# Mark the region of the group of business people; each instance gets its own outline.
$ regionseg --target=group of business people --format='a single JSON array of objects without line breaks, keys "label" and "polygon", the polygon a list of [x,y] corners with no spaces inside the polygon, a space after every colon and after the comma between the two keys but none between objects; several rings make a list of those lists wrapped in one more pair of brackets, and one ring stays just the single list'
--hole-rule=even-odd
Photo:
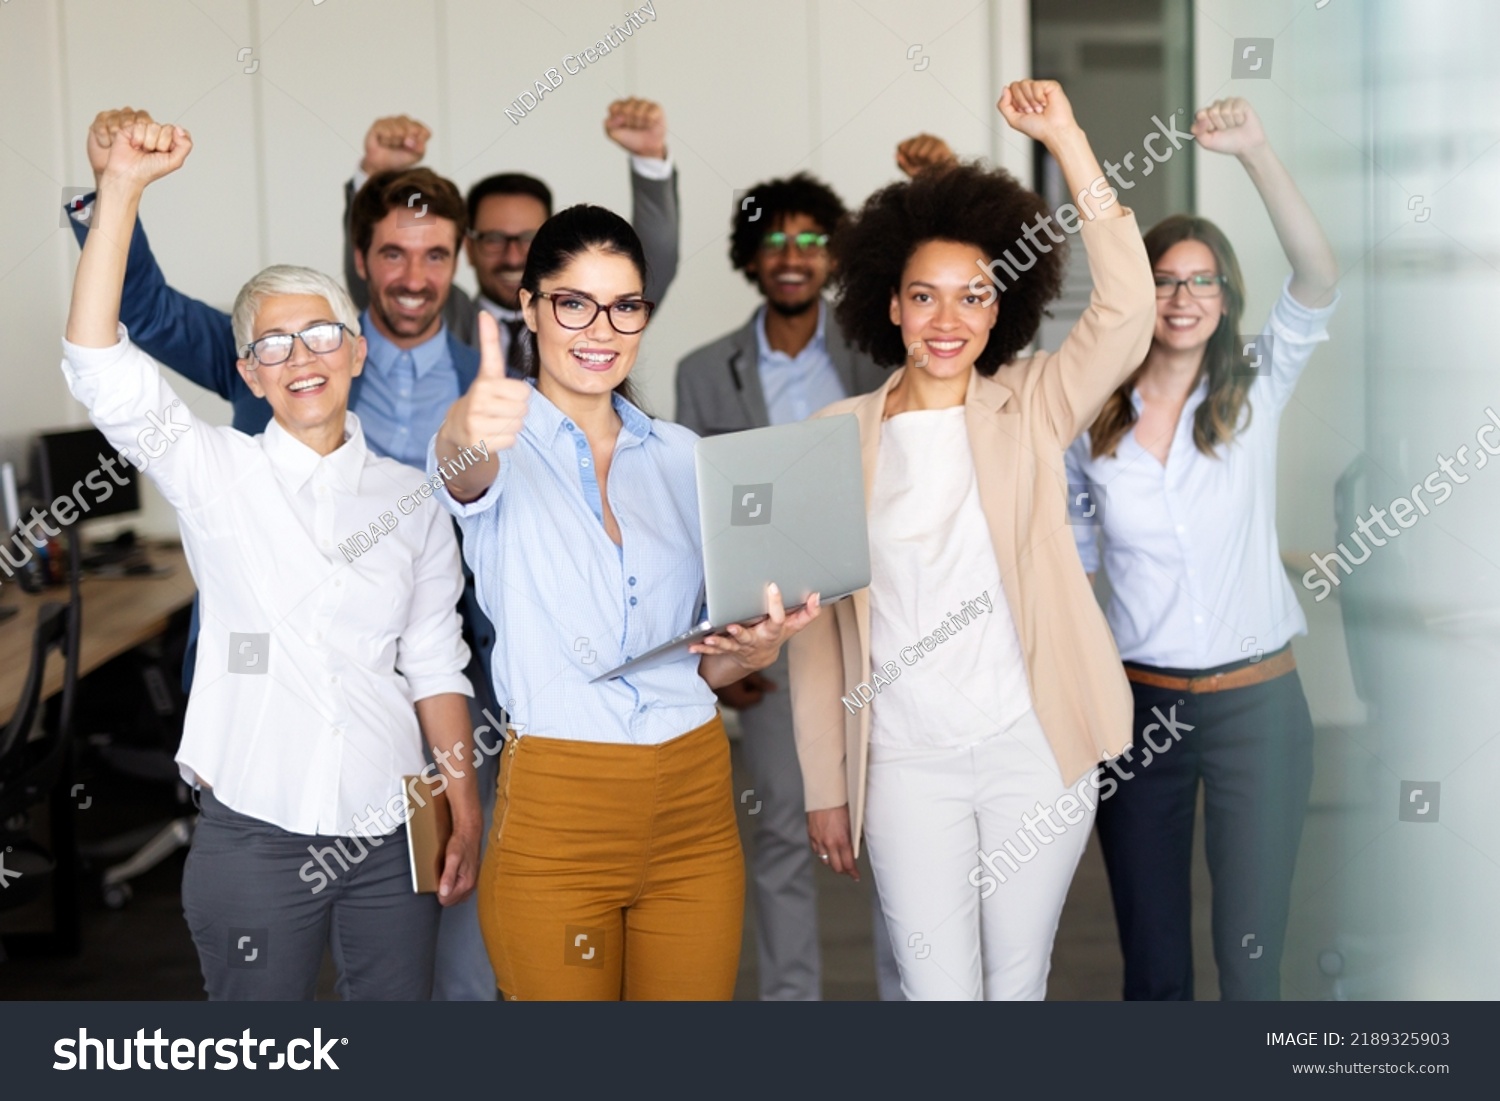
[{"label": "group of business people", "polygon": [[[1269,323],[1268,362],[1252,367],[1237,336],[1245,295],[1229,242],[1202,219],[1172,218],[1141,238],[1054,81],[1010,84],[997,106],[1008,124],[1044,145],[1068,182],[1095,286],[1091,304],[1055,354],[1023,355],[1062,280],[1063,250],[1029,250],[1049,211],[1006,173],[960,162],[935,138],[904,142],[897,159],[910,178],[876,192],[852,218],[829,188],[803,175],[757,186],[758,218],[736,213],[730,258],[765,298],[748,325],[683,360],[676,425],[646,416],[630,394],[629,373],[675,260],[675,190],[660,107],[640,100],[612,104],[606,130],[632,154],[636,225],[594,205],[553,213],[532,177],[493,177],[462,198],[419,161],[427,132],[409,118],[377,122],[349,202],[350,282],[369,302],[361,314],[338,284],[307,269],[269,268],[244,287],[229,318],[166,287],[134,215],[144,186],[181,165],[192,142],[185,132],[130,111],[101,114],[88,138],[99,190],[75,212],[83,245],[64,355],[70,385],[108,436],[123,439],[172,398],[153,357],[235,401],[234,429],[203,426],[152,473],[179,512],[203,622],[180,761],[202,802],[183,898],[211,997],[309,997],[325,944],[351,998],[444,996],[444,953],[464,977],[507,998],[729,998],[737,969],[745,884],[719,702],[741,709],[746,760],[765,808],[754,845],[763,997],[817,997],[816,864],[853,876],[862,839],[875,873],[887,997],[1042,998],[1060,909],[1095,815],[1095,801],[993,892],[977,890],[971,870],[1108,762],[1117,772],[1174,702],[1185,737],[1096,803],[1133,997],[1192,997],[1187,885],[1197,787],[1206,788],[1216,950],[1226,997],[1273,997],[1310,765],[1310,720],[1286,643],[1305,627],[1276,555],[1274,500],[1276,420],[1330,313],[1338,269],[1318,225],[1243,100],[1220,101],[1196,114],[1199,144],[1239,157],[1261,192],[1294,271]],[[786,614],[772,589],[765,621],[704,639],[676,662],[593,685],[595,671],[676,634],[697,613],[703,583],[691,443],[700,434],[796,420],[822,411],[858,417],[871,530],[872,586],[848,600]],[[438,900],[409,892],[402,843],[381,844],[316,897],[297,879],[309,842],[370,832],[360,809],[389,801],[426,739],[433,754],[462,763],[449,789],[455,821]],[[410,491],[411,464],[444,473],[437,496],[459,523],[468,587],[451,526],[432,508],[356,563],[336,562],[332,544],[380,513],[374,499]],[[861,709],[843,700],[961,607],[988,609]],[[507,710],[498,777],[477,770],[465,696]],[[269,677],[224,674],[229,631],[271,635]],[[230,929],[271,929],[272,966],[247,970],[230,958]],[[463,242],[484,295],[465,306],[450,284]],[[1069,507],[1108,489],[1098,525],[1070,524]],[[1088,580],[1101,554],[1115,594],[1102,614]],[[419,225],[404,210],[418,190],[436,218]],[[1245,966],[1240,926],[1263,946]],[[1227,650],[1252,634],[1265,656]],[[480,936],[490,967],[471,966]]]}]

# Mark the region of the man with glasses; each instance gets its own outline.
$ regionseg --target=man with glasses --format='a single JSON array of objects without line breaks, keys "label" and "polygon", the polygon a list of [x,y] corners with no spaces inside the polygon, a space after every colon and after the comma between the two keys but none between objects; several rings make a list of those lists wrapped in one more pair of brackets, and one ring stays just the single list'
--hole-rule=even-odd
[{"label": "man with glasses", "polygon": [[[466,198],[469,225],[464,247],[481,291],[476,298],[454,285],[443,314],[450,328],[461,342],[477,348],[476,317],[481,308],[499,320],[503,354],[509,373],[520,372],[517,337],[523,327],[518,294],[530,241],[554,208],[551,190],[542,180],[520,173],[504,173],[484,178],[471,187]],[[610,103],[604,124],[606,135],[630,154],[633,227],[641,240],[647,261],[646,298],[660,303],[678,267],[680,223],[676,172],[668,157],[665,114],[659,104],[645,99],[625,98]],[[349,202],[371,173],[414,167],[423,158],[432,132],[420,122],[405,115],[377,119],[366,136],[364,157],[345,191]],[[362,307],[366,299],[363,279],[356,267],[352,242],[346,242],[345,274],[354,300]]]},{"label": "man with glasses", "polygon": [[[704,436],[798,421],[839,400],[876,389],[885,382],[886,372],[844,339],[822,294],[833,276],[826,244],[847,214],[843,203],[829,186],[805,173],[755,184],[733,211],[730,261],[757,289],[764,300],[742,327],[687,355],[678,366],[676,420]],[[818,1000],[821,996],[821,966],[813,860],[808,844],[802,779],[793,731],[785,654],[775,664],[717,692],[722,703],[738,711],[745,762],[759,809],[754,819],[751,878],[758,919],[758,969],[761,1000]],[[897,147],[897,164],[907,175],[953,162],[954,154],[941,139],[920,134]],[[873,930],[881,998],[900,998],[899,978],[876,898]]]}]

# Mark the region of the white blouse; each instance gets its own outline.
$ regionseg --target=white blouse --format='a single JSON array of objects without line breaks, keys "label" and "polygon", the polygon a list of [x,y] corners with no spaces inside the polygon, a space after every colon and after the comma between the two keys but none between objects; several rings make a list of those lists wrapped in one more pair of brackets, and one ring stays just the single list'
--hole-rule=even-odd
[{"label": "white blouse", "polygon": [[454,527],[441,505],[414,494],[425,475],[368,450],[356,415],[347,414],[344,445],[322,457],[272,422],[259,437],[202,422],[172,391],[154,360],[128,341],[123,325],[116,346],[94,349],[64,343],[63,370],[71,390],[112,445],[153,454],[144,470],[177,511],[186,557],[199,590],[201,622],[194,675],[177,761],[186,782],[207,784],[227,807],[297,834],[370,835],[389,833],[400,820],[401,777],[426,766],[414,701],[443,693],[473,694],[464,672],[469,659],[456,608],[464,585]]},{"label": "white blouse", "polygon": [[1208,394],[1204,379],[1184,406],[1164,465],[1127,430],[1112,457],[1091,458],[1088,432],[1067,451],[1069,506],[1075,517],[1074,533],[1086,571],[1098,570],[1101,558],[1096,538],[1102,538],[1102,560],[1113,592],[1105,612],[1123,660],[1177,669],[1207,669],[1274,652],[1308,628],[1281,561],[1276,530],[1277,440],[1281,415],[1317,343],[1327,340],[1326,323],[1337,303],[1315,310],[1297,302],[1284,287],[1264,330],[1270,339],[1249,392],[1250,421],[1243,431],[1211,457],[1199,451],[1193,441],[1194,414]]},{"label": "white blouse", "polygon": [[872,670],[889,683],[873,684],[871,743],[892,748],[953,747],[971,744],[1007,728],[1031,707],[1024,661],[980,499],[962,405],[947,409],[911,411],[883,421],[869,515],[872,579],[869,594]]}]

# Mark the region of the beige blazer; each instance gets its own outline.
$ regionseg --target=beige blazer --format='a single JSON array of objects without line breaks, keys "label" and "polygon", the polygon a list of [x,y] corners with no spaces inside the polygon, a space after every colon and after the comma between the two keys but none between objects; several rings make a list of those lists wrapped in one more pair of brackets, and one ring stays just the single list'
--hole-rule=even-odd
[{"label": "beige blazer", "polygon": [[[1008,605],[1018,631],[1034,708],[1055,754],[1064,781],[1071,785],[1103,760],[1121,753],[1132,740],[1132,697],[1115,644],[1083,570],[1068,521],[1064,450],[1091,424],[1105,400],[1143,360],[1149,348],[1155,317],[1153,278],[1135,217],[1088,222],[1080,229],[1094,283],[1090,305],[1055,354],[1042,352],[1002,367],[991,379],[973,372],[965,400],[965,419],[978,485]],[[851,710],[841,698],[873,680],[869,644],[869,593],[864,590],[832,605],[789,643],[791,701],[808,811],[850,805],[853,843],[858,854],[863,821],[870,711],[879,701]],[[833,404],[817,416],[853,413],[859,422],[867,506],[875,472],[886,396],[904,368],[877,391]]]}]

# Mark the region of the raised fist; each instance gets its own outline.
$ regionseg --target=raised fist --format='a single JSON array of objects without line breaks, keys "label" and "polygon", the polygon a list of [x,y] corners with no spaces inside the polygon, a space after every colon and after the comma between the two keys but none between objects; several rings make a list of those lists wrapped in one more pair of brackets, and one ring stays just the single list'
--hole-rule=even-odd
[{"label": "raised fist", "polygon": [[173,125],[137,120],[128,127],[121,127],[110,140],[105,161],[98,180],[100,189],[116,183],[141,188],[179,168],[193,146],[188,130]]},{"label": "raised fist", "polygon": [[451,407],[443,431],[457,446],[472,446],[482,441],[491,452],[503,451],[513,446],[524,422],[532,387],[524,381],[507,377],[497,322],[488,312],[481,311],[477,320],[481,360],[477,374],[465,395]]},{"label": "raised fist", "polygon": [[154,121],[148,112],[127,106],[119,109],[101,111],[91,123],[86,143],[87,156],[95,179],[96,190],[109,156],[109,149],[116,135],[123,129],[131,129],[138,122],[150,123]]},{"label": "raised fist", "polygon": [[922,132],[900,143],[896,151],[896,162],[899,169],[909,177],[914,177],[920,172],[931,167],[951,165],[957,163],[957,156],[943,139]]},{"label": "raised fist", "polygon": [[365,136],[364,153],[360,168],[368,176],[379,172],[409,168],[419,163],[425,155],[426,145],[432,133],[423,123],[404,115],[376,119]]},{"label": "raised fist", "polygon": [[1266,137],[1258,116],[1248,101],[1238,96],[1219,100],[1196,112],[1191,132],[1202,148],[1215,152],[1234,155],[1242,155],[1266,143]]},{"label": "raised fist", "polygon": [[1046,145],[1065,132],[1077,129],[1077,124],[1070,104],[1059,83],[1052,80],[1020,80],[1007,85],[997,106],[1006,121],[1013,129]]},{"label": "raised fist", "polygon": [[667,154],[666,139],[667,131],[664,112],[660,105],[652,101],[638,98],[627,98],[614,101],[608,107],[604,127],[607,136],[631,154],[649,158],[664,159]]}]

